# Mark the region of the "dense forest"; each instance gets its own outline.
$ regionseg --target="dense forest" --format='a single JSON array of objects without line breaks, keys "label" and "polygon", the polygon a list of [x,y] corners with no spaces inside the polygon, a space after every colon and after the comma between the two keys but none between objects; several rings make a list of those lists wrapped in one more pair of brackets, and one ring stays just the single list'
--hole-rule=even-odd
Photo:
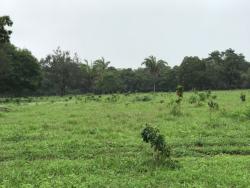
[{"label": "dense forest", "polygon": [[203,58],[186,56],[179,66],[170,67],[166,61],[160,60],[153,56],[146,57],[141,63],[142,67],[135,69],[118,69],[110,65],[110,62],[105,60],[103,57],[93,61],[86,60],[82,61],[77,55],[71,55],[68,51],[64,51],[59,48],[39,61],[29,50],[18,48],[9,42],[12,31],[8,30],[13,24],[11,20],[7,15],[0,18],[0,96],[15,96],[38,95],[59,95],[89,93],[106,93],[129,92],[166,91],[174,91],[177,85],[183,85],[186,91],[194,89],[201,90],[215,89],[213,90],[228,89],[250,88],[250,64],[241,53],[236,53],[233,49],[229,48],[224,51],[214,51],[210,53],[207,58]]}]

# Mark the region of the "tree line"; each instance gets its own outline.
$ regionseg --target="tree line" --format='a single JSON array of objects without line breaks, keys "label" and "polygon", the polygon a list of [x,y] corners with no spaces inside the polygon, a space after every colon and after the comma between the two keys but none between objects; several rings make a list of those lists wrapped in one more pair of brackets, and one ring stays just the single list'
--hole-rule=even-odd
[{"label": "tree line", "polygon": [[250,88],[250,64],[245,58],[243,54],[237,53],[232,49],[227,49],[224,51],[214,51],[209,54],[207,58],[200,58],[196,56],[186,56],[179,66],[170,67],[166,61],[150,56],[141,61],[143,67],[135,69],[128,68],[120,69],[110,66],[110,62],[106,60],[102,57],[93,61],[85,60],[82,61],[77,55],[71,55],[68,51],[64,51],[59,48],[40,60],[33,56],[29,50],[15,47],[9,40],[12,32],[8,30],[13,24],[11,20],[7,15],[0,18],[0,96],[7,96],[45,95],[59,95],[89,93],[106,93],[129,92],[166,91],[175,91],[177,85],[183,85],[186,90],[231,89]]}]

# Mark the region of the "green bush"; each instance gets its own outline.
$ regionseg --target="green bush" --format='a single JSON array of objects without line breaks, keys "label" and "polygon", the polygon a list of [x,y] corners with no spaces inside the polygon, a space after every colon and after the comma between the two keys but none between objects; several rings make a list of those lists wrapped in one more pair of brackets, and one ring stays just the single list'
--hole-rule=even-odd
[{"label": "green bush", "polygon": [[178,97],[183,97],[184,87],[182,85],[178,85],[176,88],[176,93]]},{"label": "green bush", "polygon": [[145,95],[146,96],[136,96],[135,101],[146,102],[150,101],[153,99],[149,96]]},{"label": "green bush", "polygon": [[151,127],[147,125],[146,126],[143,130],[142,129],[141,136],[144,142],[149,143],[150,143],[152,148],[154,148],[154,151],[156,155],[156,159],[158,160],[163,159],[170,158],[170,148],[171,147],[167,146],[164,136],[160,134],[158,129],[156,128]]},{"label": "green bush", "polygon": [[195,95],[191,95],[188,100],[190,104],[194,104],[197,103],[198,99]]},{"label": "green bush", "polygon": [[245,102],[246,100],[246,95],[242,93],[241,92],[240,98],[242,102]]}]

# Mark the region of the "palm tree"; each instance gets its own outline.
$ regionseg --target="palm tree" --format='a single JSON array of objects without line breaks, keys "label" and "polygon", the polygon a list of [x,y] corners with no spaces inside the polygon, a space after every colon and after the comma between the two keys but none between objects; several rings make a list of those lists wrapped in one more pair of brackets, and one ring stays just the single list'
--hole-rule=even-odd
[{"label": "palm tree", "polygon": [[157,60],[155,56],[149,56],[147,59],[146,57],[142,63],[142,65],[145,65],[148,70],[149,68],[149,70],[153,77],[154,86],[153,90],[155,93],[156,87],[156,82],[160,72],[161,68],[165,67],[166,64],[167,66],[167,62],[166,62],[162,60]]},{"label": "palm tree", "polygon": [[108,66],[110,63],[110,61],[106,61],[102,56],[101,58],[94,61],[93,66],[94,72],[95,70],[98,75],[100,80],[104,79],[103,78],[103,75],[105,71],[108,67]]}]

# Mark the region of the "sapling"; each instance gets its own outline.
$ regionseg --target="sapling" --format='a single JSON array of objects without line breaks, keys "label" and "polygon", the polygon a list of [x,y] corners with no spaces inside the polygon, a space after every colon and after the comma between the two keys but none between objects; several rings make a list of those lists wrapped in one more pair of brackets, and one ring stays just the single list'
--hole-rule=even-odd
[{"label": "sapling", "polygon": [[156,159],[158,160],[163,159],[170,158],[170,149],[168,145],[166,144],[164,136],[160,134],[158,129],[156,128],[150,127],[149,125],[145,125],[147,126],[142,130],[141,135],[142,138],[144,142],[149,143],[150,143],[151,147],[153,148],[156,155]]},{"label": "sapling", "polygon": [[176,88],[176,93],[178,97],[183,97],[183,95],[184,87],[182,85],[178,85]]},{"label": "sapling", "polygon": [[246,95],[243,93],[241,93],[240,98],[242,102],[245,102],[246,100]]},{"label": "sapling", "polygon": [[212,119],[212,113],[217,110],[219,109],[219,107],[218,103],[214,102],[216,101],[210,100],[208,103],[209,109],[209,113],[210,123],[211,125]]}]

